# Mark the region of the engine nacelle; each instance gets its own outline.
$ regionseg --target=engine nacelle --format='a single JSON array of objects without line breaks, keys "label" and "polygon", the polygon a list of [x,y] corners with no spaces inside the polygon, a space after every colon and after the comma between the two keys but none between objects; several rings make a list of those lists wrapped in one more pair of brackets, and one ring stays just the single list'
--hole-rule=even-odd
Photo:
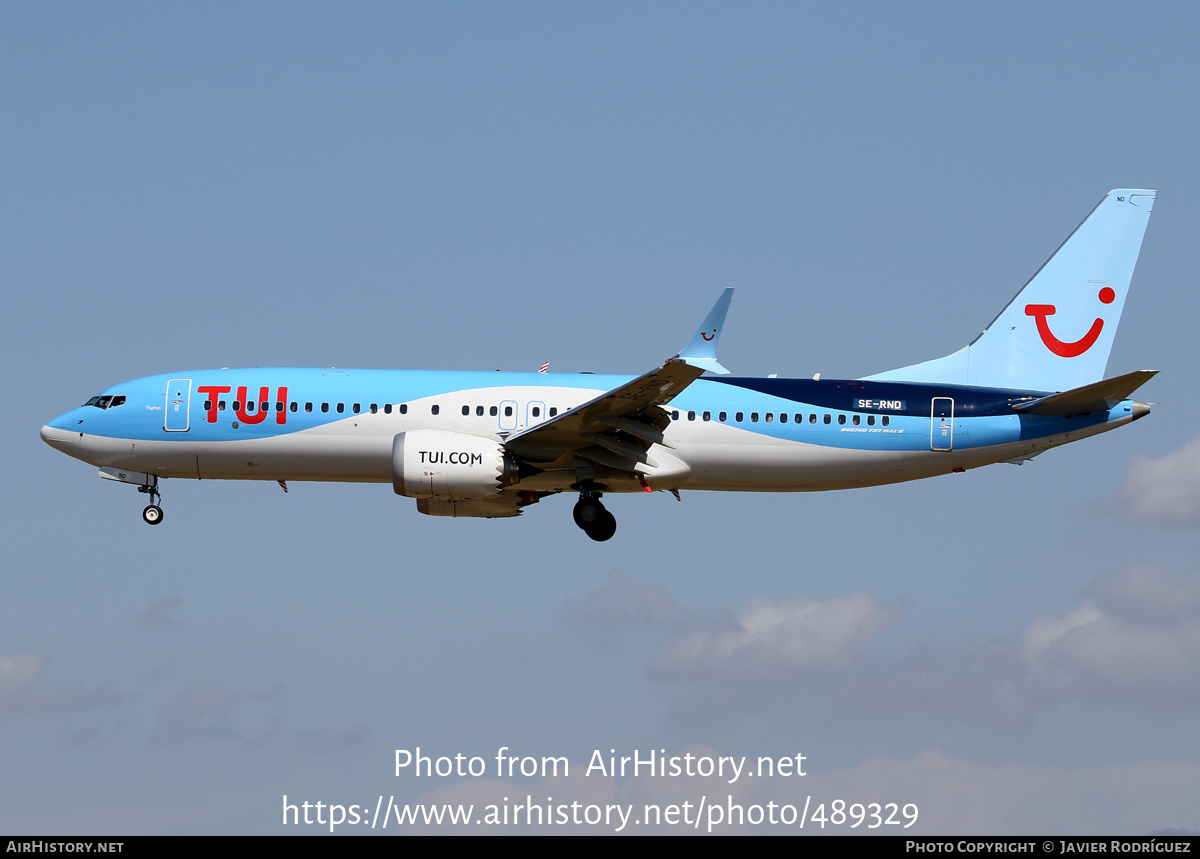
[{"label": "engine nacelle", "polygon": [[398,494],[416,498],[481,499],[493,497],[518,480],[518,464],[497,440],[451,431],[422,429],[403,432],[394,436],[392,458],[394,491]]}]

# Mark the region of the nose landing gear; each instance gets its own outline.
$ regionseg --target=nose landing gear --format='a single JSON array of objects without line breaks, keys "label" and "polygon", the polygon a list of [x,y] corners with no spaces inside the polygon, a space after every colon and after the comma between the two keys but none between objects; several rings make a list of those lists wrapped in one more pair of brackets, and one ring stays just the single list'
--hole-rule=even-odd
[{"label": "nose landing gear", "polygon": [[137,486],[139,492],[150,496],[150,504],[144,508],[142,513],[143,519],[147,524],[156,525],[162,522],[163,512],[159,504],[161,500],[161,494],[158,490],[159,478],[155,475],[146,473],[130,471],[113,467],[103,466],[99,470],[99,476],[104,479],[130,484]]},{"label": "nose landing gear", "polygon": [[573,517],[575,524],[583,530],[592,540],[600,542],[609,540],[615,533],[617,524],[614,516],[600,502],[601,493],[588,489],[581,489],[580,497],[573,509]]},{"label": "nose landing gear", "polygon": [[151,504],[145,507],[142,513],[142,517],[147,524],[154,525],[161,523],[163,516],[163,512],[159,504],[161,500],[161,495],[157,489],[157,484],[153,485],[143,485],[138,487],[139,492],[149,494],[150,498]]}]

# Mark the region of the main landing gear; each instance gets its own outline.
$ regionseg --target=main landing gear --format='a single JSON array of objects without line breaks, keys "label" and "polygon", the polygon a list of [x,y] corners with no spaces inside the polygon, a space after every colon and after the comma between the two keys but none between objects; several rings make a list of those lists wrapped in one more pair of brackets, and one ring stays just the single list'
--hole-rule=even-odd
[{"label": "main landing gear", "polygon": [[617,524],[614,515],[605,508],[600,501],[601,493],[589,488],[583,488],[580,492],[580,497],[573,510],[573,517],[576,525],[582,529],[591,539],[600,542],[609,540],[615,533]]},{"label": "main landing gear", "polygon": [[139,492],[149,494],[150,498],[151,504],[145,507],[142,513],[142,517],[147,524],[154,525],[161,523],[164,514],[162,508],[158,505],[161,501],[161,493],[158,492],[156,485],[142,485],[138,487]]}]

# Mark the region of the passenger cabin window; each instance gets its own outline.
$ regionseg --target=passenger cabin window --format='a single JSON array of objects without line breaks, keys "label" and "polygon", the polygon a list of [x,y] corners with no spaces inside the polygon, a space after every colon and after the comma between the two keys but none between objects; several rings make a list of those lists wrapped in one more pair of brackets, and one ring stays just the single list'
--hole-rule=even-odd
[{"label": "passenger cabin window", "polygon": [[744,418],[744,413],[739,411],[740,412],[735,413],[735,422],[742,422]]},{"label": "passenger cabin window", "polygon": [[678,420],[680,414],[678,410],[673,410],[671,413],[671,419],[674,420]]},{"label": "passenger cabin window", "polygon": [[489,407],[489,415],[494,417],[498,415],[498,407],[493,405]]},{"label": "passenger cabin window", "polygon": [[290,403],[290,411],[294,413],[298,412],[298,403],[294,401]]},{"label": "passenger cabin window", "polygon": [[718,420],[721,422],[727,422],[727,412],[722,411],[718,415]]},{"label": "passenger cabin window", "polygon": [[372,414],[377,414],[379,410],[379,406],[375,403],[371,403],[369,407],[369,412]]},{"label": "passenger cabin window", "polygon": [[711,421],[711,412],[706,410],[702,414],[702,421]]},{"label": "passenger cabin window", "polygon": [[276,402],[276,412],[283,412],[285,408],[285,403],[281,401]]},{"label": "passenger cabin window", "polygon": [[881,426],[889,426],[889,416],[885,415],[881,417]]},{"label": "passenger cabin window", "polygon": [[344,404],[339,402],[336,406],[336,411],[340,414],[344,413],[345,409]]},{"label": "passenger cabin window", "polygon": [[558,413],[557,407],[550,407],[549,412],[549,417],[555,417]]},{"label": "passenger cabin window", "polygon": [[831,415],[826,413],[823,417],[823,423],[827,425],[831,424]]},{"label": "passenger cabin window", "polygon": [[305,413],[311,413],[313,410],[313,402],[306,402],[304,407]]},{"label": "passenger cabin window", "polygon": [[765,421],[769,423],[773,421],[773,413],[766,413],[765,417]]},{"label": "passenger cabin window", "polygon": [[[329,404],[326,402],[322,402],[321,407],[321,413],[328,413],[329,409]],[[236,407],[236,402],[235,405]]]},{"label": "passenger cabin window", "polygon": [[392,414],[392,404],[388,403],[383,406],[384,414]]},{"label": "passenger cabin window", "polygon": [[484,416],[484,407],[480,405],[476,407],[476,416]]},{"label": "passenger cabin window", "polygon": [[867,426],[875,426],[875,415],[867,415]]},{"label": "passenger cabin window", "polygon": [[843,426],[846,422],[846,416],[843,414],[838,414],[838,424]]},{"label": "passenger cabin window", "polygon": [[504,413],[505,417],[511,417],[513,414],[513,410],[512,406],[505,406]]},{"label": "passenger cabin window", "polygon": [[787,413],[781,413],[779,417],[780,422],[782,423],[786,423],[788,419],[788,417]]},{"label": "passenger cabin window", "polygon": [[466,405],[461,407],[461,412],[463,416],[470,416],[470,407]]},{"label": "passenger cabin window", "polygon": [[403,414],[407,414],[408,409],[408,405],[405,403],[399,405],[399,413],[403,415]]},{"label": "passenger cabin window", "polygon": [[817,415],[818,414],[814,413],[809,415],[809,424],[817,424]]},{"label": "passenger cabin window", "polygon": [[226,401],[222,400],[218,400],[218,411],[222,411],[226,409]]},{"label": "passenger cabin window", "polygon": [[689,421],[694,421],[696,417],[696,413],[694,410],[690,410],[687,415]]},{"label": "passenger cabin window", "polygon": [[353,414],[359,414],[361,411],[361,405],[358,403],[354,403],[352,407]]},{"label": "passenger cabin window", "polygon": [[440,410],[439,405],[431,405],[431,414],[435,416],[439,414]]},{"label": "passenger cabin window", "polygon": [[540,407],[534,406],[532,409],[532,416],[536,418],[541,416],[541,411]]},{"label": "passenger cabin window", "polygon": [[759,414],[756,412],[752,412],[750,418],[752,422],[756,423],[759,419]]}]

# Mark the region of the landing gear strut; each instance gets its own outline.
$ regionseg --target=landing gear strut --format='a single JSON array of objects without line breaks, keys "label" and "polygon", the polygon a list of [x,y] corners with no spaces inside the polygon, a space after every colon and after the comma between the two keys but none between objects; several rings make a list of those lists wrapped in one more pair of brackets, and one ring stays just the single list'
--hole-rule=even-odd
[{"label": "landing gear strut", "polygon": [[161,494],[159,493],[156,485],[142,485],[138,487],[139,492],[149,494],[150,498],[151,504],[145,507],[142,513],[142,517],[147,524],[154,525],[161,523],[163,516],[163,512],[159,504],[161,501]]},{"label": "landing gear strut", "polygon": [[616,532],[616,518],[600,502],[601,493],[594,491],[590,488],[583,488],[580,492],[580,497],[573,509],[573,517],[576,524],[592,539],[599,542],[608,541]]},{"label": "landing gear strut", "polygon": [[150,504],[144,508],[142,515],[146,524],[157,525],[163,520],[163,512],[160,506],[161,494],[158,489],[159,478],[155,475],[146,473],[130,471],[110,466],[101,466],[99,470],[99,477],[106,479],[137,486],[140,493],[149,495]]}]

